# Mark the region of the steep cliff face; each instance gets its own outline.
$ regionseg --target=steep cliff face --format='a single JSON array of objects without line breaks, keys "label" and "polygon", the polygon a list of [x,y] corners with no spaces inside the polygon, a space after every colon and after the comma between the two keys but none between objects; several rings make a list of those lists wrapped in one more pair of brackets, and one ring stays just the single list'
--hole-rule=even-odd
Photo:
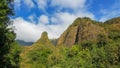
[{"label": "steep cliff face", "polygon": [[78,18],[73,22],[74,23],[70,25],[66,31],[62,34],[58,40],[58,45],[61,46],[59,45],[64,45],[68,47],[70,47],[74,44],[79,44],[83,41],[86,40],[90,41],[89,40],[93,42],[95,42],[97,40],[97,36],[100,34],[106,34],[106,32],[103,27],[100,26],[98,22],[97,24],[97,22],[85,17],[83,18]]},{"label": "steep cliff face", "polygon": [[57,45],[60,46],[58,45],[63,45],[64,44],[69,47],[70,45],[75,44],[77,32],[77,28],[79,27],[69,27],[71,28],[67,28],[69,29],[67,30],[62,34],[58,40],[58,41]]}]

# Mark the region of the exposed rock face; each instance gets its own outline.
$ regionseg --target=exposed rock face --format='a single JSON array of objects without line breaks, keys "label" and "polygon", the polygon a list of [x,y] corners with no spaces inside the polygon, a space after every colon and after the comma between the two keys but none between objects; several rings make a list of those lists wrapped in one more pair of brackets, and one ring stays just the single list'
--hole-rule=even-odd
[{"label": "exposed rock face", "polygon": [[68,47],[70,47],[74,44],[78,44],[85,40],[89,40],[95,42],[97,40],[97,36],[100,34],[105,34],[106,33],[103,27],[99,26],[99,24],[94,21],[90,19],[85,17],[86,18],[78,18],[73,22],[74,23],[70,25],[66,31],[62,34],[58,40],[58,45],[61,46],[59,45],[64,45]]},{"label": "exposed rock face", "polygon": [[69,29],[65,31],[58,40],[58,45],[63,45],[64,44],[69,47],[70,45],[75,44],[77,32],[77,27],[69,27],[71,28],[67,28]]}]

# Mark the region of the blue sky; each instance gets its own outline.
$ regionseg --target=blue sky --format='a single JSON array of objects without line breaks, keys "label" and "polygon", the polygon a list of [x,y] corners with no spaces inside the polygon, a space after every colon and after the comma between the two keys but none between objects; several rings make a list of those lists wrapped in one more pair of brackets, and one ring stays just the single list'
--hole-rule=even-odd
[{"label": "blue sky", "polygon": [[40,38],[41,34],[43,31],[47,31],[48,33],[49,38],[58,38],[74,20],[78,17],[89,17],[94,20],[101,21],[103,22],[114,17],[116,17],[120,16],[120,0],[15,0],[14,10],[16,15],[15,14],[13,21],[14,19],[14,25],[16,29],[15,31],[17,35],[17,38],[15,39],[23,40],[27,42],[34,42]]}]

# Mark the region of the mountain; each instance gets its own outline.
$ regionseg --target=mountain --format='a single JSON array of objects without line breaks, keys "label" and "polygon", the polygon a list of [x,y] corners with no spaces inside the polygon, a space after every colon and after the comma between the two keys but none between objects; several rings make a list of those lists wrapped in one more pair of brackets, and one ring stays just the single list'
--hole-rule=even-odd
[{"label": "mountain", "polygon": [[117,18],[113,18],[104,22],[107,24],[120,24],[120,17],[115,17]]},{"label": "mountain", "polygon": [[54,45],[52,43],[49,39],[47,33],[48,32],[43,32],[40,39],[32,45],[33,47],[36,46],[34,47],[44,46],[51,49],[54,49]]},{"label": "mountain", "polygon": [[25,46],[29,46],[33,44],[35,42],[26,42],[22,40],[16,40],[19,44],[20,45]]},{"label": "mountain", "polygon": [[104,22],[105,23],[105,27],[108,31],[109,37],[110,38],[114,40],[118,40],[116,39],[120,38],[120,17],[115,17],[117,18],[113,18]]},{"label": "mountain", "polygon": [[98,38],[98,35],[102,34],[107,35],[106,30],[105,31],[104,27],[101,26],[100,23],[90,19],[90,18],[85,17],[83,18],[78,18],[73,22],[74,23],[70,25],[66,31],[64,31],[64,32],[60,37],[58,40],[57,45],[60,45],[58,46],[63,45],[64,45],[68,47],[70,47],[75,44],[80,44],[82,42],[87,40],[88,41],[96,42]]}]

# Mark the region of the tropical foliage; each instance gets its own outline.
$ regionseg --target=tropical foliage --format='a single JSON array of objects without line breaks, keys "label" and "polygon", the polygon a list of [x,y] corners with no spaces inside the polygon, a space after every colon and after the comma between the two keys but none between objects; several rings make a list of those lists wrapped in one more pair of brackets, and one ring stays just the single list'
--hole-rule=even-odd
[{"label": "tropical foliage", "polygon": [[16,35],[13,30],[13,28],[9,27],[8,26],[12,24],[12,22],[9,17],[13,15],[14,15],[13,8],[13,4],[14,4],[13,0],[0,0],[0,68],[16,68],[16,67],[18,68],[19,66],[19,59],[20,55],[19,57],[20,49],[16,42],[15,41]]}]

